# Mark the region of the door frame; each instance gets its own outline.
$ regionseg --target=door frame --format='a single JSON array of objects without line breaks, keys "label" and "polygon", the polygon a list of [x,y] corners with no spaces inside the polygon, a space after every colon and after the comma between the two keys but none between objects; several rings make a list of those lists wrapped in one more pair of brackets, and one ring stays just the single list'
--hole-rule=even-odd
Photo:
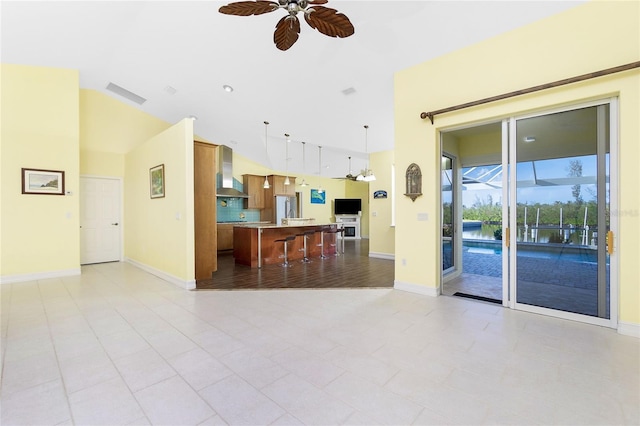
[{"label": "door frame", "polygon": [[[459,267],[461,261],[462,231],[461,227],[462,219],[461,209],[457,208],[461,200],[461,195],[457,188],[459,182],[461,182],[458,177],[460,172],[457,156],[450,153],[441,149],[441,158],[446,157],[450,159],[452,164],[451,173],[452,208],[451,206],[452,234],[451,238],[452,246],[452,266],[445,270],[441,270],[443,277],[443,283],[457,277],[463,272]],[[441,195],[440,199],[441,219],[441,228],[444,224],[444,212],[442,198],[442,165],[441,168]],[[444,238],[441,232],[440,239]],[[442,242],[439,249],[442,250]]]},{"label": "door frame", "polygon": [[[475,127],[490,123],[501,122],[502,130],[502,150],[501,154],[503,170],[502,178],[503,196],[502,211],[502,227],[504,236],[502,246],[502,273],[503,307],[591,324],[613,328],[618,328],[619,280],[619,258],[617,254],[619,231],[619,216],[614,214],[610,215],[610,229],[614,235],[613,254],[610,255],[610,274],[609,278],[610,314],[608,319],[517,303],[515,299],[516,271],[515,256],[510,256],[511,248],[515,246],[517,234],[510,232],[510,224],[515,223],[516,209],[510,209],[511,201],[516,199],[516,185],[509,185],[515,181],[515,167],[510,167],[510,164],[515,164],[515,140],[515,124],[517,120],[601,105],[609,104],[609,141],[610,145],[609,158],[609,202],[610,212],[619,211],[619,112],[618,97],[612,96],[586,102],[577,102],[554,108],[538,109],[535,113],[511,114],[500,120],[489,120],[439,129],[440,157],[445,154],[442,144],[442,133]],[[456,274],[444,274],[442,270],[442,254],[439,258],[440,280],[440,295],[442,295],[443,284]],[[441,251],[443,239],[441,230],[438,250]],[[440,188],[442,187],[442,176],[439,172]],[[458,236],[461,243],[462,234]],[[440,196],[440,206],[443,198]],[[457,268],[461,271],[459,262]]]},{"label": "door frame", "polygon": [[[508,163],[502,165],[509,168],[508,176],[509,182],[516,183],[516,167],[509,167],[516,164],[516,150],[514,149],[516,141],[516,122],[519,120],[608,104],[610,109],[609,124],[609,141],[610,145],[609,158],[609,204],[611,212],[618,211],[618,191],[619,185],[618,162],[618,125],[619,121],[617,97],[610,97],[588,102],[576,103],[562,107],[540,110],[535,113],[516,115],[511,116],[503,121],[503,132],[505,123],[508,122]],[[614,236],[614,250],[610,257],[609,293],[610,297],[610,314],[608,319],[519,303],[518,304],[515,297],[509,297],[508,307],[514,309],[570,320],[613,328],[617,328],[618,323],[619,277],[618,273],[619,269],[615,243],[619,234],[619,223],[617,215],[610,214],[610,228]],[[515,296],[517,291],[516,286],[517,281],[516,256],[508,256],[508,274],[503,276],[503,294],[507,291],[509,296]],[[512,200],[516,200],[516,193],[517,185],[513,184],[508,187],[503,186],[503,197],[507,195],[510,207]],[[503,215],[503,233],[507,224],[516,223],[516,209],[514,208],[508,212],[507,221]],[[509,253],[516,245],[516,231],[509,236]],[[503,144],[503,162],[505,153]]]},{"label": "door frame", "polygon": [[[119,213],[118,211],[120,227],[119,225],[119,257],[118,261],[122,262],[124,258],[124,197],[123,178],[114,176],[104,176],[98,175],[80,174],[80,181],[83,179],[97,179],[117,181],[119,194]],[[79,203],[83,203],[83,193],[79,192]],[[80,245],[80,250],[82,250],[82,245]],[[82,188],[81,184],[78,188]]]}]

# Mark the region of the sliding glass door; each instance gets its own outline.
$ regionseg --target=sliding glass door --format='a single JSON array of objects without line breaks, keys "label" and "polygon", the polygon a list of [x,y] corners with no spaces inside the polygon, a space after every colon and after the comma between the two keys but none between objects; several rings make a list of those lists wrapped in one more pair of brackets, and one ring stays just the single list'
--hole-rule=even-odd
[{"label": "sliding glass door", "polygon": [[536,311],[553,310],[569,317],[575,314],[605,320],[611,319],[611,287],[608,239],[613,238],[610,228],[610,187],[611,107],[609,103],[510,120],[510,184],[510,196],[511,296],[514,307]]},{"label": "sliding glass door", "polygon": [[454,191],[455,187],[454,182],[454,157],[443,153],[441,160],[441,179],[442,219],[442,271],[445,273],[455,270],[455,253],[454,249],[456,245],[454,237],[455,229],[454,222],[455,218],[454,201]]}]

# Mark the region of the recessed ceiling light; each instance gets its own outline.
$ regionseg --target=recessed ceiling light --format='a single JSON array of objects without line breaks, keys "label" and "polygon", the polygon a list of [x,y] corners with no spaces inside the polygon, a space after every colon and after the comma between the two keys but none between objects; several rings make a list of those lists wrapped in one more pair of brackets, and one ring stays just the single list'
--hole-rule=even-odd
[{"label": "recessed ceiling light", "polygon": [[223,89],[227,92],[233,92],[234,88],[228,85],[223,85]]},{"label": "recessed ceiling light", "polygon": [[166,92],[172,95],[174,95],[177,91],[178,90],[171,86],[167,86],[164,88],[165,92]]},{"label": "recessed ceiling light", "polygon": [[352,87],[349,87],[349,88],[342,90],[343,95],[350,95],[356,92],[356,89]]}]

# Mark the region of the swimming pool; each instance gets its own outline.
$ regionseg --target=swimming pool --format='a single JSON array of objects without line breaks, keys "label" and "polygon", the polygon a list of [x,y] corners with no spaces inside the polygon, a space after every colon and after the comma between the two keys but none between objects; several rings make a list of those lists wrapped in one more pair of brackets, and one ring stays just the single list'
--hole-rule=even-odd
[{"label": "swimming pool", "polygon": [[[517,252],[518,256],[563,261],[569,261],[585,263],[597,263],[597,250],[589,246],[580,246],[568,244],[538,243],[525,243],[519,242]],[[498,256],[502,254],[502,241],[494,241],[463,239],[463,250],[473,254]]]}]

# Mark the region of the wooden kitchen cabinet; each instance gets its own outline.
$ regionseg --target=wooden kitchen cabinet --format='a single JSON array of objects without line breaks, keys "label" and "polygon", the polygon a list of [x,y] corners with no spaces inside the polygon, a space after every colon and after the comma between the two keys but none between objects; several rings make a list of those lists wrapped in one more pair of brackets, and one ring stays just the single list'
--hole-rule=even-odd
[{"label": "wooden kitchen cabinet", "polygon": [[217,226],[217,251],[225,250],[229,250],[233,249],[233,230],[234,224],[220,224],[220,222]]},{"label": "wooden kitchen cabinet", "polygon": [[289,177],[290,185],[285,185],[284,183],[287,176],[272,175],[273,189],[273,196],[281,195],[290,196],[295,196],[295,177]]},{"label": "wooden kitchen cabinet", "polygon": [[265,206],[265,190],[263,186],[265,178],[264,176],[244,174],[243,177],[243,186],[244,191],[248,196],[248,198],[243,200],[243,207],[246,209],[263,209]]},{"label": "wooden kitchen cabinet", "polygon": [[195,141],[194,146],[194,216],[195,238],[195,280],[211,279],[212,273],[217,270],[216,227],[216,145]]}]

